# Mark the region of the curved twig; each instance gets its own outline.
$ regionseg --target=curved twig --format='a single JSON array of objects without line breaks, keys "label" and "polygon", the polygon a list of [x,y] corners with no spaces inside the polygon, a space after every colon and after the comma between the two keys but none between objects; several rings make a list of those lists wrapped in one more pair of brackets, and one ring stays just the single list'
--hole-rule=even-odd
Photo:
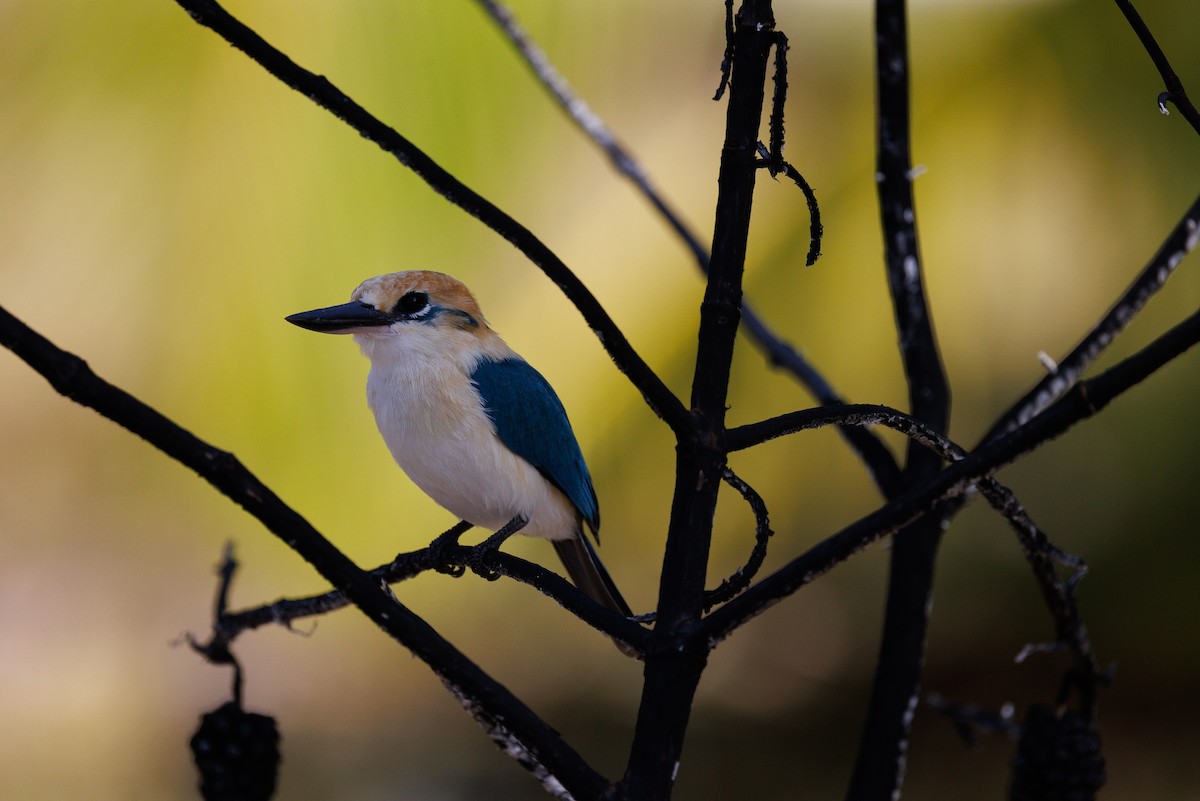
[{"label": "curved twig", "polygon": [[722,477],[724,481],[739,492],[749,505],[755,517],[755,543],[745,565],[740,567],[713,590],[706,594],[704,605],[706,611],[726,602],[747,588],[760,569],[766,557],[768,544],[774,533],[770,527],[769,514],[764,500],[752,487],[727,467],[724,471]]}]

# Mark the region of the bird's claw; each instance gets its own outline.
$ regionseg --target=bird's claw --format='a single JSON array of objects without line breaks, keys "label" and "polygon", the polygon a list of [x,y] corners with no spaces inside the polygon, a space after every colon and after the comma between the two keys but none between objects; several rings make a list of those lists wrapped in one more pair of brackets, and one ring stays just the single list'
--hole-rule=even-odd
[{"label": "bird's claw", "polygon": [[488,581],[497,581],[502,574],[489,565],[494,563],[495,549],[484,550],[484,544],[472,548],[467,560],[467,566],[477,575]]},{"label": "bird's claw", "polygon": [[472,571],[486,580],[491,581],[497,580],[502,574],[494,568],[496,555],[506,540],[526,525],[527,520],[524,516],[518,515],[498,531],[490,536],[478,545],[470,549],[466,563]]},{"label": "bird's claw", "polygon": [[462,521],[436,538],[428,547],[433,570],[457,578],[465,574],[467,565],[457,559],[453,552],[458,546],[458,540],[465,531],[470,528],[470,524]]}]

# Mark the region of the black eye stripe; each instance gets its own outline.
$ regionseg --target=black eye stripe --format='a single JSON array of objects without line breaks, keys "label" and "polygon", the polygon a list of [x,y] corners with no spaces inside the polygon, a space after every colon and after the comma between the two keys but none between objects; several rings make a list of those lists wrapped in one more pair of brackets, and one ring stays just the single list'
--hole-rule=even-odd
[{"label": "black eye stripe", "polygon": [[401,297],[397,302],[393,310],[395,315],[411,318],[417,318],[425,316],[431,309],[427,293],[416,291],[410,291]]}]

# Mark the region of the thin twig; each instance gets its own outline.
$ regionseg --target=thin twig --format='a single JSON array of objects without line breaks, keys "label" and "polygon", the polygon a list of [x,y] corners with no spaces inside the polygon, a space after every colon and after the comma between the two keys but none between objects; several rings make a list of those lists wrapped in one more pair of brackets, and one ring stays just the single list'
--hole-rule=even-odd
[{"label": "thin twig", "polygon": [[508,8],[497,0],[476,0],[482,7],[513,46],[539,83],[548,91],[567,116],[609,159],[614,169],[632,183],[668,225],[685,244],[695,259],[706,267],[709,259],[708,250],[691,231],[654,185],[646,172],[594,110],[579,96],[552,63],[546,54],[528,35]]},{"label": "thin twig", "polygon": [[734,6],[734,0],[724,0],[725,35],[726,43],[720,68],[720,81],[717,89],[712,99],[717,102],[722,98],[729,84],[734,54],[734,37],[735,31]]},{"label": "thin twig", "polygon": [[[992,478],[983,478],[977,483],[981,493],[992,507],[1003,516],[1014,531],[1041,589],[1056,626],[1060,642],[1073,650],[1088,675],[1097,676],[1101,671],[1096,664],[1071,589],[1086,570],[1084,561],[1056,547],[1029,516],[1012,491]],[[959,461],[968,456],[964,449],[914,418],[893,409],[868,405],[845,406],[840,415],[835,409],[807,410],[731,431],[730,435],[733,445],[756,440],[770,429],[789,433],[838,423],[844,425],[883,425],[899,432],[948,461]],[[1058,576],[1054,564],[1064,564],[1076,572],[1065,584]]]},{"label": "thin twig", "polygon": [[774,87],[771,112],[769,120],[769,153],[767,157],[770,170],[773,176],[784,169],[784,159],[785,120],[784,113],[788,84],[787,51],[789,46],[787,36],[777,30],[774,37],[775,59],[773,77]]},{"label": "thin twig", "polygon": [[981,734],[1000,734],[1010,737],[1016,737],[1021,727],[1015,722],[1013,704],[1007,703],[999,711],[975,705],[953,702],[932,691],[925,696],[925,703],[932,709],[947,718],[954,726],[960,737],[968,747],[977,747]]},{"label": "thin twig", "polygon": [[706,595],[705,604],[706,611],[726,602],[744,590],[757,574],[765,559],[769,542],[774,533],[770,527],[769,514],[764,500],[752,487],[727,467],[722,476],[723,480],[739,492],[750,507],[755,517],[755,542],[747,562]]},{"label": "thin twig", "polygon": [[1002,415],[983,438],[985,442],[1014,429],[1038,414],[1074,385],[1086,370],[1168,280],[1187,254],[1200,245],[1200,196],[1199,195],[1169,233],[1153,257],[1111,308],[1074,349],[1029,391]]},{"label": "thin twig", "polygon": [[[548,597],[592,627],[637,652],[643,651],[646,632],[598,604],[565,579],[544,567],[507,553],[493,553],[485,562],[488,570],[532,587]],[[214,627],[214,642],[230,643],[244,632],[270,624],[291,626],[295,621],[341,609],[351,604],[344,594],[336,590],[299,598],[281,599],[271,603],[218,615]],[[429,547],[397,555],[392,561],[368,571],[375,579],[390,585],[407,580],[428,571],[443,572],[457,577],[464,574],[463,568],[470,564],[473,548],[456,545],[440,549]],[[455,569],[453,573],[448,573],[447,568]]]},{"label": "thin twig", "polygon": [[1165,102],[1170,100],[1198,134],[1200,134],[1200,114],[1187,95],[1182,83],[1147,26],[1129,0],[1114,0],[1128,21],[1162,77],[1167,91],[1158,97],[1159,108],[1165,111]]},{"label": "thin twig", "polygon": [[799,171],[792,165],[781,157],[777,157],[765,146],[760,142],[757,147],[762,159],[760,166],[768,170],[774,179],[781,171],[800,188],[806,200],[810,220],[809,247],[806,257],[806,266],[813,266],[821,255],[821,245],[823,230],[819,206],[815,193],[811,186]]}]

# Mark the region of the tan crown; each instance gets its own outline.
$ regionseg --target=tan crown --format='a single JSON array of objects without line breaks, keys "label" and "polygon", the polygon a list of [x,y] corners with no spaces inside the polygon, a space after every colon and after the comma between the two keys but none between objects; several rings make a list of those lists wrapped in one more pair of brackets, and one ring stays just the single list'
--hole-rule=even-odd
[{"label": "tan crown", "polygon": [[404,271],[379,276],[368,279],[358,286],[351,295],[351,300],[364,302],[381,311],[390,311],[407,292],[418,291],[427,293],[431,301],[437,305],[460,310],[468,314],[483,326],[487,324],[476,300],[464,284],[448,275],[432,271]]}]

